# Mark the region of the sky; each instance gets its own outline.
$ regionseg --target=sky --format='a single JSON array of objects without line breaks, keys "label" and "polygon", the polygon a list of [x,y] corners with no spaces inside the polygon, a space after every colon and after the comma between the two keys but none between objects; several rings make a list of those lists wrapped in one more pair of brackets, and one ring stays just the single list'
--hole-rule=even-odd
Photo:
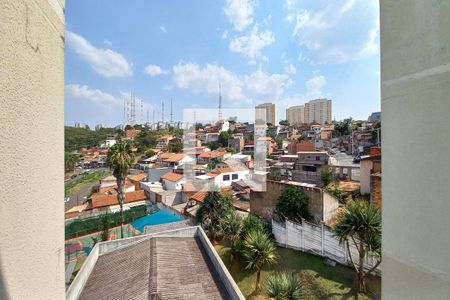
[{"label": "sky", "polygon": [[[162,119],[161,102],[165,102],[164,119],[170,120],[170,102],[172,98],[174,121],[182,121],[184,108],[217,108],[220,82],[223,108],[251,108],[260,103],[271,102],[276,104],[277,120],[285,119],[285,108],[319,98],[333,99],[333,118],[340,120],[350,116],[356,119],[367,119],[371,112],[380,111],[379,32],[379,12],[377,0],[227,0],[220,1],[198,0],[149,1],[145,0],[122,1],[100,0],[66,0],[65,71],[65,124],[73,126],[75,122],[88,123],[91,127],[103,123],[113,127],[124,122],[124,101],[129,100],[131,92],[136,96],[136,121],[148,121],[153,122],[153,110],[156,122]],[[141,99],[144,105],[142,115],[140,107]]]}]

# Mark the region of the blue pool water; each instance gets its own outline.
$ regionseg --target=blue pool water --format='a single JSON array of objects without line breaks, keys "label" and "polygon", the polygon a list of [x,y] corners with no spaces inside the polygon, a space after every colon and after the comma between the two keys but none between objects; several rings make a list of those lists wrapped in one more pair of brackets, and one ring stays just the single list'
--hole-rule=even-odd
[{"label": "blue pool water", "polygon": [[179,221],[183,220],[183,219],[166,211],[162,210],[160,210],[154,213],[137,219],[132,222],[131,225],[141,232],[144,232],[145,226],[155,225],[160,224]]}]

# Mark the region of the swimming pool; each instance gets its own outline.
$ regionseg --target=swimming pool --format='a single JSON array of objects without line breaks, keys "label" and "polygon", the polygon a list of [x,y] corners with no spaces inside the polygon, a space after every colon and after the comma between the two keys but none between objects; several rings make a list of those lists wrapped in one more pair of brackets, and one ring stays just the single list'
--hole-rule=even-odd
[{"label": "swimming pool", "polygon": [[143,233],[145,229],[145,225],[146,226],[161,224],[179,221],[183,220],[183,219],[166,211],[162,210],[160,210],[154,213],[137,219],[132,222],[131,225],[138,230]]}]

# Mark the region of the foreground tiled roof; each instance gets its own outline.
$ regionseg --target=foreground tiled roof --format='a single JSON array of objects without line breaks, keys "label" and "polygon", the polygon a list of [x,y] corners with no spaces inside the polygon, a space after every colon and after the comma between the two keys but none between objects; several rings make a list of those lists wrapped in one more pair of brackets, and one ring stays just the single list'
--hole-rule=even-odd
[{"label": "foreground tiled roof", "polygon": [[[105,194],[98,193],[93,195],[92,194],[91,200],[92,204],[91,208],[97,208],[109,206],[118,205],[119,203],[118,204],[117,194],[111,194],[113,195]],[[125,193],[125,198],[124,202],[129,203],[146,200],[147,198],[145,194],[144,190],[140,190],[136,191]]]},{"label": "foreground tiled roof", "polygon": [[204,152],[199,155],[200,158],[215,158],[223,156],[226,152],[216,151],[207,151],[209,152]]},{"label": "foreground tiled roof", "polygon": [[172,182],[175,182],[183,178],[183,175],[181,174],[170,172],[172,173],[167,173],[162,176],[161,178]]},{"label": "foreground tiled roof", "polygon": [[164,162],[177,162],[181,161],[184,157],[184,154],[182,153],[179,153],[175,154],[166,159],[164,159]]},{"label": "foreground tiled roof", "polygon": [[214,269],[210,266],[211,262],[197,237],[153,237],[127,247],[118,249],[100,256],[81,293],[79,299],[113,299],[122,300],[135,299],[139,300],[158,299],[229,299],[224,287]]}]

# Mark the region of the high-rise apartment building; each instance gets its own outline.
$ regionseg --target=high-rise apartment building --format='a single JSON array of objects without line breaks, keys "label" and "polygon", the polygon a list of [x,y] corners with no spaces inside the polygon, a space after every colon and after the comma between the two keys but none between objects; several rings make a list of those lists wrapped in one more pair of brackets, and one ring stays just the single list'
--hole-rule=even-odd
[{"label": "high-rise apartment building", "polygon": [[320,124],[331,123],[332,119],[332,100],[326,99],[316,99],[308,102],[303,105],[295,106],[290,107],[286,109],[286,118],[290,124],[294,124],[311,123],[315,122]]},{"label": "high-rise apartment building", "polygon": [[95,126],[95,130],[97,131],[103,128],[108,128],[107,124],[99,124]]},{"label": "high-rise apartment building", "polygon": [[290,124],[295,125],[299,125],[305,123],[305,106],[303,105],[300,105],[296,106],[290,107],[286,109],[286,119]]},{"label": "high-rise apartment building", "polygon": [[276,125],[276,109],[275,104],[271,103],[266,103],[258,105],[255,108],[255,115],[256,119],[260,119],[265,121],[266,123],[270,123],[274,125]]},{"label": "high-rise apartment building", "polygon": [[87,129],[88,127],[88,125],[84,123],[77,122],[76,124],[75,122],[75,128],[82,128]]},{"label": "high-rise apartment building", "polygon": [[326,99],[315,99],[317,100],[312,100],[305,104],[305,119],[307,123],[313,123],[313,122],[321,124],[327,123],[331,123],[332,119],[332,100]]}]

